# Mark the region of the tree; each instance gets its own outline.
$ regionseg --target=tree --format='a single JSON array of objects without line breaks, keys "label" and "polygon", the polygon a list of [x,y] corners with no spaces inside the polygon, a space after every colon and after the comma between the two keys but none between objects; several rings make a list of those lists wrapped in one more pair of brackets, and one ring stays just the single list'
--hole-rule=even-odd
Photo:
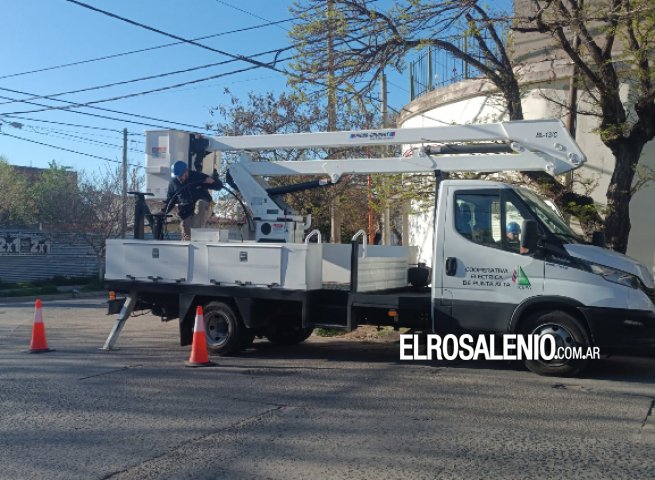
[{"label": "tree", "polygon": [[[113,168],[107,164],[92,175],[72,171],[52,161],[48,169],[25,172],[8,164],[6,160],[0,157],[0,225],[25,225],[39,223],[48,230],[73,234],[87,243],[97,257],[100,279],[103,275],[106,239],[120,236],[121,231],[122,181],[122,173],[120,167]],[[142,179],[134,168],[129,175],[130,180],[128,190],[139,190]],[[129,198],[128,213],[128,220],[132,222],[133,200]]]},{"label": "tree", "polygon": [[[300,54],[298,61],[291,66],[297,74],[296,81],[311,82],[320,85],[330,72],[329,67],[334,69],[336,88],[351,95],[367,95],[373,92],[378,80],[388,66],[402,72],[406,54],[416,49],[431,46],[447,51],[476,67],[495,85],[505,98],[510,118],[523,118],[519,87],[502,33],[503,24],[507,25],[507,16],[492,18],[477,2],[464,0],[428,2],[409,0],[395,2],[387,12],[376,8],[375,0],[331,0],[334,4],[330,18],[326,18],[326,0],[296,0],[291,10],[301,20],[292,27],[291,36],[297,43]],[[477,42],[479,50],[467,52],[455,41],[466,29]],[[331,37],[335,40],[332,52],[326,47]]]},{"label": "tree", "polygon": [[18,174],[13,166],[9,165],[6,159],[0,156],[0,225],[24,225],[33,223],[35,219],[33,215],[33,204],[31,199],[27,193],[27,182],[23,175]]},{"label": "tree", "polygon": [[88,212],[78,185],[78,174],[52,160],[48,169],[42,171],[30,186],[28,190],[34,206],[34,216],[38,222],[55,228],[60,231],[75,231],[77,222],[86,216]]},{"label": "tree", "polygon": [[[321,100],[300,91],[292,93],[283,93],[277,96],[271,93],[259,95],[251,92],[245,102],[232,95],[229,104],[219,106],[211,111],[212,115],[218,117],[214,127],[221,135],[244,135],[286,133],[299,133],[327,130],[327,120]],[[326,188],[302,191],[285,197],[285,201],[295,210],[302,213],[311,211],[313,226],[320,229],[324,238],[328,238],[330,231],[330,206],[335,195],[341,198],[340,208],[344,223],[341,240],[349,239],[352,234],[367,223],[367,194],[365,180],[359,176],[345,177],[338,184]],[[294,160],[326,158],[328,152],[323,149],[307,150],[297,149],[265,152],[257,152],[253,157],[258,160]],[[361,128],[371,122],[372,114],[356,106],[344,109],[338,118],[337,127],[341,129]],[[227,197],[221,200],[223,214],[239,211]],[[299,178],[270,178],[271,185],[299,183]],[[228,164],[237,159],[226,154],[223,161]],[[337,155],[341,152],[330,152]]]},{"label": "tree", "polygon": [[[629,204],[634,193],[648,178],[637,178],[639,161],[645,144],[655,137],[655,70],[651,67],[655,48],[655,8],[650,0],[608,0],[604,3],[578,0],[531,0],[534,9],[532,14],[515,29],[519,31],[535,31],[552,35],[576,66],[581,78],[581,85],[593,106],[586,114],[598,116],[600,139],[611,151],[615,159],[615,165],[607,192],[607,211],[605,219],[605,230],[608,243],[611,248],[625,253],[631,226]],[[571,34],[581,39],[578,47]],[[599,9],[599,3],[603,3],[605,8]],[[626,97],[621,90],[629,91]]]},{"label": "tree", "polygon": [[[73,219],[72,225],[77,236],[85,241],[91,248],[96,256],[98,263],[99,278],[103,278],[106,246],[106,239],[120,237],[122,228],[122,175],[121,166],[113,167],[106,163],[104,167],[90,176],[83,174],[80,180],[78,192],[80,205],[78,212],[82,212],[82,216]],[[128,191],[140,191],[142,180],[135,167],[128,175]],[[128,197],[128,224],[133,223],[134,199]]]},{"label": "tree", "polygon": [[[415,49],[431,46],[445,51],[475,67],[498,89],[506,104],[509,120],[523,119],[519,81],[503,32],[503,27],[509,28],[511,16],[502,12],[494,12],[482,6],[482,2],[471,0],[448,0],[424,2],[417,0],[396,1],[388,10],[377,9],[378,3],[372,0],[331,0],[335,6],[330,18],[326,20],[326,0],[297,0],[292,10],[300,20],[290,33],[299,46],[300,58],[293,66],[296,73],[295,81],[324,85],[323,79],[333,72],[337,89],[347,95],[358,97],[370,95],[379,77],[387,66],[402,71],[406,55]],[[585,231],[590,234],[602,222],[591,197],[572,191],[546,172],[523,172],[524,179],[552,198],[564,212],[578,216]],[[458,41],[465,34],[474,39],[475,49],[462,49]],[[327,46],[331,37],[334,47],[331,54]]]},{"label": "tree", "polygon": [[[53,161],[48,169],[44,170],[28,190],[28,194],[34,206],[34,216],[37,221],[56,231],[72,233],[86,243],[92,250],[97,258],[100,279],[103,275],[103,270],[106,239],[119,237],[121,232],[122,178],[120,167],[113,168],[107,164],[93,174],[73,172]],[[128,190],[139,190],[140,178],[134,170],[130,176],[131,180]],[[134,210],[128,207],[128,213]]]}]

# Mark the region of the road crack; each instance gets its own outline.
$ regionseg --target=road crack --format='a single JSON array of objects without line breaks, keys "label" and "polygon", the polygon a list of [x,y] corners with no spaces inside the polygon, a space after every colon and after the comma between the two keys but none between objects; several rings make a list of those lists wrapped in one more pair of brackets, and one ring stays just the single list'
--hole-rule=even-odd
[{"label": "road crack", "polygon": [[84,380],[92,378],[98,377],[128,370],[134,368],[142,367],[144,365],[130,365],[123,367],[92,375],[91,375],[84,377],[79,378],[78,381]]},{"label": "road crack", "polygon": [[293,410],[300,407],[282,405],[278,405],[230,424],[211,433],[186,440],[160,454],[144,460],[136,464],[129,466],[124,469],[110,473],[100,479],[103,480],[108,480],[120,475],[129,473],[146,467],[164,459],[177,456],[189,459],[189,452],[195,451],[195,445],[207,445],[211,440],[226,434],[236,433],[245,427],[249,427],[256,424],[277,413],[287,410]]},{"label": "road crack", "polygon": [[652,398],[651,401],[649,408],[643,421],[641,425],[641,429],[645,428],[646,425],[650,417],[652,416],[653,410],[655,406],[655,398]]}]

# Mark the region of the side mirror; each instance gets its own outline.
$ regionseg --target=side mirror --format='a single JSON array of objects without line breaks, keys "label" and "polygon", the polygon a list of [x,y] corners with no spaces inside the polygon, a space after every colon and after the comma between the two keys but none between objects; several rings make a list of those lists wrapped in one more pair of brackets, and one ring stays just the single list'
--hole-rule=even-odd
[{"label": "side mirror", "polygon": [[597,231],[592,233],[592,245],[603,248],[606,248],[605,234],[601,231]]},{"label": "side mirror", "polygon": [[534,253],[536,250],[539,237],[539,233],[538,228],[536,221],[532,220],[524,220],[522,223],[521,248],[526,250],[530,253]]}]

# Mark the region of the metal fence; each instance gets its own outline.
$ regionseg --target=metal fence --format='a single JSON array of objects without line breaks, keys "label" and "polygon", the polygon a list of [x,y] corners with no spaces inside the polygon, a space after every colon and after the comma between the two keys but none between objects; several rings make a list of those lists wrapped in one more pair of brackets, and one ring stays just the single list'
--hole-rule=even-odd
[{"label": "metal fence", "polygon": [[[427,47],[425,51],[409,64],[410,82],[410,96],[412,100],[431,91],[466,79],[479,78],[485,76],[473,64],[446,51],[435,47]],[[477,61],[483,64],[489,64],[484,54],[480,48],[477,40],[470,36],[466,35],[461,37],[449,38],[448,41]],[[498,55],[498,49],[488,36],[482,35],[487,45],[493,55]],[[501,38],[506,38],[505,33],[500,33]]]},{"label": "metal fence", "polygon": [[11,283],[12,282],[52,278],[56,276],[79,277],[88,277],[98,273],[98,260],[92,249],[84,240],[73,234],[37,231],[29,229],[0,229],[0,281]]}]

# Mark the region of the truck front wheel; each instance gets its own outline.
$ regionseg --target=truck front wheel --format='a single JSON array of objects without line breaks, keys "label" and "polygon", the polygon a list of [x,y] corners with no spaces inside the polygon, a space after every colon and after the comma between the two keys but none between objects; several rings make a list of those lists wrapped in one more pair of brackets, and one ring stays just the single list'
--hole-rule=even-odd
[{"label": "truck front wheel", "polygon": [[[586,330],[579,320],[572,315],[562,310],[536,312],[528,317],[522,326],[520,333],[534,335],[553,335],[556,347],[580,347],[585,354],[591,343]],[[530,370],[540,375],[569,377],[577,375],[586,367],[589,361],[588,359],[555,359],[549,361],[543,360],[525,360],[524,364]]]},{"label": "truck front wheel", "polygon": [[229,305],[221,302],[211,302],[204,307],[204,316],[205,330],[208,350],[214,354],[223,355],[228,355],[237,353],[247,345],[248,332],[241,320],[235,313]]}]

